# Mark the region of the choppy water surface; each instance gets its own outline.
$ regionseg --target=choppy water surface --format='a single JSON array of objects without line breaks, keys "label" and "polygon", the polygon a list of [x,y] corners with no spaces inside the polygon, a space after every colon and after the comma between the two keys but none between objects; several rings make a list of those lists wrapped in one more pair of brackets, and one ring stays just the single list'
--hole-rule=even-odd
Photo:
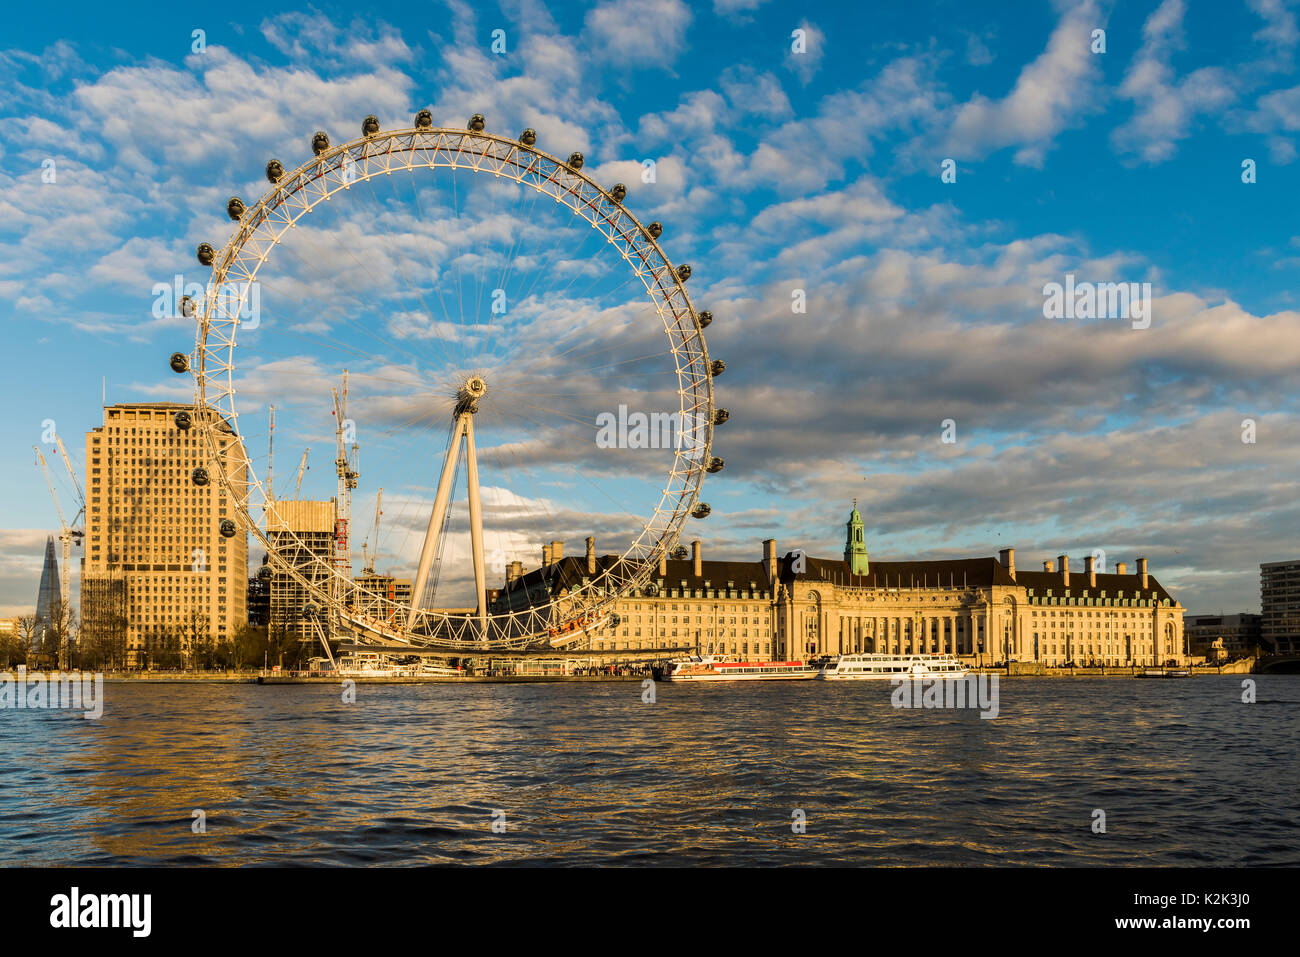
[{"label": "choppy water surface", "polygon": [[[95,722],[70,713],[0,711],[0,864],[365,864],[518,863],[536,864],[1173,865],[1296,865],[1300,774],[1295,756],[1300,678],[1259,676],[1257,704],[1242,704],[1240,676],[1176,681],[1004,679],[999,717],[982,721],[975,711],[894,710],[888,684],[811,682],[657,686],[657,703],[644,704],[639,683],[359,687],[356,704],[343,704],[337,687],[107,684],[105,717]],[[206,811],[207,834],[192,833],[192,810]],[[807,833],[791,832],[795,808],[806,813]],[[1107,834],[1091,832],[1097,808],[1106,812]],[[506,833],[492,833],[493,811],[505,811]]]}]

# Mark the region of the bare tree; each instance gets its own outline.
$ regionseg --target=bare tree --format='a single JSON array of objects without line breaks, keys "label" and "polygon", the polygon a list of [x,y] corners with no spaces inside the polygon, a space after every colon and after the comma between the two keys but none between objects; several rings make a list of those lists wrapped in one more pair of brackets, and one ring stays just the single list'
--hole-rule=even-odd
[{"label": "bare tree", "polygon": [[209,616],[195,609],[190,611],[183,622],[184,636],[184,643],[188,651],[187,666],[205,669],[210,669],[213,665],[214,654],[215,650]]}]

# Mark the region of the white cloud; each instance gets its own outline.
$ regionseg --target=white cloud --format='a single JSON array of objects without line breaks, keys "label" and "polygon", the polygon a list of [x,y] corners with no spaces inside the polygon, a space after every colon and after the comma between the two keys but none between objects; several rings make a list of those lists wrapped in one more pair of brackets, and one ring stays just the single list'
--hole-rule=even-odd
[{"label": "white cloud", "polygon": [[[785,66],[797,76],[802,84],[806,86],[820,68],[824,52],[825,36],[822,30],[804,18],[798,23],[797,30],[802,33],[802,37],[797,38],[792,35],[787,42],[787,50],[784,62]],[[795,45],[800,43],[800,49],[796,50]]]},{"label": "white cloud", "polygon": [[1057,135],[1100,106],[1100,67],[1098,57],[1090,52],[1090,31],[1105,24],[1095,0],[1086,0],[1064,12],[1043,53],[1022,70],[1011,92],[996,101],[978,93],[958,109],[947,135],[945,150],[957,158],[980,158],[1001,148],[1016,147],[1015,162],[1023,165],[1041,166]]},{"label": "white cloud", "polygon": [[595,59],[640,66],[671,64],[682,51],[685,44],[686,31],[692,19],[688,6],[681,0],[612,0],[589,10],[585,19],[586,54]]},{"label": "white cloud", "polygon": [[1112,140],[1119,151],[1136,153],[1144,162],[1157,164],[1174,156],[1177,142],[1188,135],[1198,114],[1214,112],[1231,103],[1237,96],[1234,81],[1228,72],[1217,67],[1201,67],[1178,80],[1170,63],[1174,54],[1183,47],[1182,24],[1185,9],[1183,0],[1165,0],[1144,24],[1142,49],[1130,67],[1118,93],[1137,104],[1133,117],[1113,133]]}]

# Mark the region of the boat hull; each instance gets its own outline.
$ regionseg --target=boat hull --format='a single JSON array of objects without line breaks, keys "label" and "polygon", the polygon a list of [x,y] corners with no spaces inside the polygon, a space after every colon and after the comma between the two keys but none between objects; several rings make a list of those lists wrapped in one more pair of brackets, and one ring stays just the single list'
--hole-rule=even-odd
[{"label": "boat hull", "polygon": [[822,680],[861,681],[878,681],[902,678],[911,679],[942,678],[964,678],[970,675],[972,671],[968,669],[958,672],[953,671],[935,672],[890,673],[837,674],[833,673],[821,673],[817,676]]},{"label": "boat hull", "polygon": [[798,672],[763,674],[728,674],[724,673],[681,675],[668,675],[665,680],[674,681],[739,681],[758,680],[771,681],[808,680],[818,677],[817,671],[810,670],[806,672]]}]

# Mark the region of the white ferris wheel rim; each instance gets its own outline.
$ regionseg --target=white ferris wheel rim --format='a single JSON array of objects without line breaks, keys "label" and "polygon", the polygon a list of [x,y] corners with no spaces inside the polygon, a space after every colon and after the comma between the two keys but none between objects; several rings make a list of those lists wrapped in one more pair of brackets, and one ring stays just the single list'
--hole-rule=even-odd
[{"label": "white ferris wheel rim", "polygon": [[[279,570],[286,572],[324,609],[329,609],[350,625],[386,639],[418,645],[481,649],[485,647],[518,648],[574,632],[573,625],[600,621],[617,600],[645,584],[678,539],[683,525],[698,504],[703,475],[711,460],[714,414],[713,374],[701,323],[680,275],[664,254],[655,236],[609,192],[572,165],[522,142],[471,129],[465,131],[428,126],[373,133],[320,151],[313,159],[278,177],[257,202],[242,210],[235,230],[223,248],[213,251],[212,272],[201,312],[196,311],[195,408],[216,414],[198,416],[217,476],[240,518]],[[329,581],[304,576],[298,566],[281,558],[251,509],[253,501],[271,502],[241,440],[233,446],[243,454],[231,465],[218,436],[240,437],[235,399],[235,342],[247,289],[284,235],[321,203],[363,181],[396,172],[411,173],[420,168],[464,170],[509,178],[557,201],[600,232],[642,282],[664,326],[676,367],[683,439],[676,448],[666,487],[640,532],[616,560],[564,595],[521,609],[490,613],[500,638],[472,634],[468,616],[453,611],[422,610],[423,634],[404,628],[369,628],[332,588],[340,576],[353,588],[352,577],[325,561]]]}]

